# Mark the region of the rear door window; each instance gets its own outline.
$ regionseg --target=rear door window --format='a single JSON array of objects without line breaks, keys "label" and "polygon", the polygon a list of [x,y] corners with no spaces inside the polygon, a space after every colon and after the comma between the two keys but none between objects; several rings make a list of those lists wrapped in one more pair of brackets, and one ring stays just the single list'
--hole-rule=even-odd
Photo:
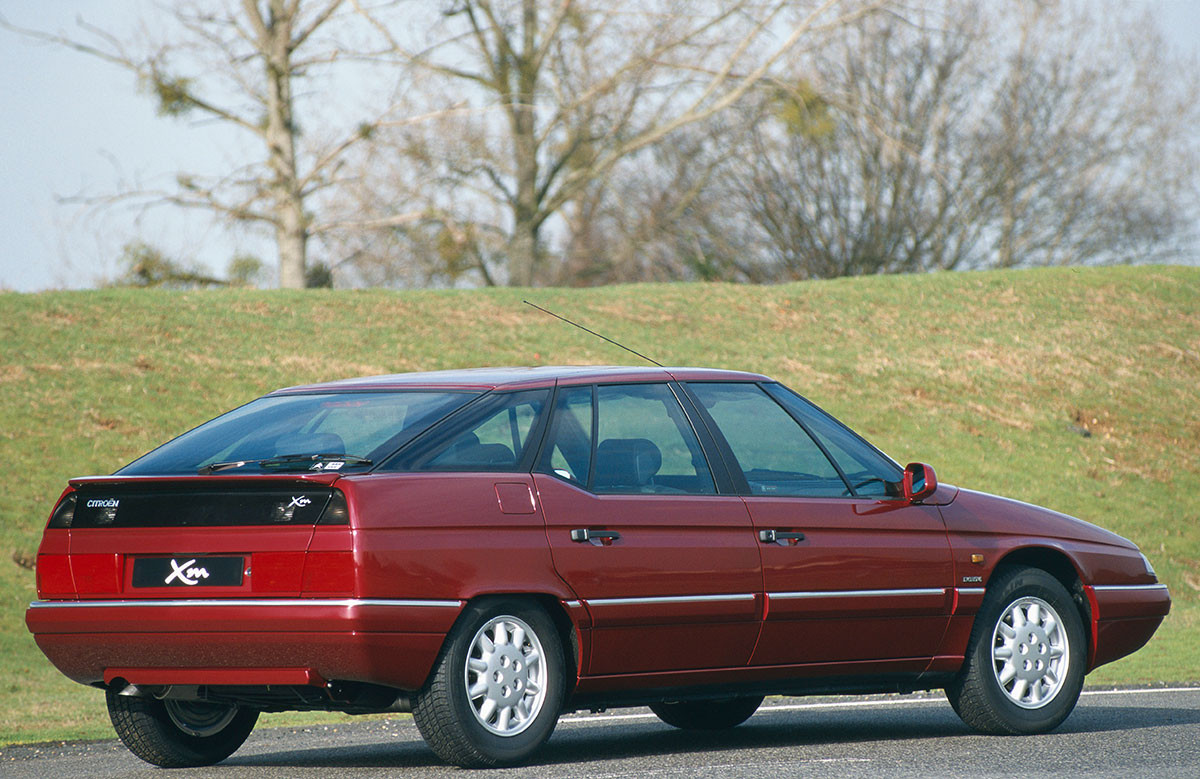
[{"label": "rear door window", "polygon": [[681,406],[666,384],[633,384],[597,386],[597,439],[592,490],[599,493],[677,493],[712,494],[716,492],[713,479],[696,435]]},{"label": "rear door window", "polygon": [[602,385],[592,388],[574,388],[560,392],[556,413],[539,469],[585,485],[595,493],[641,494],[716,494],[715,484],[695,431],[671,389],[665,383],[648,384]]}]

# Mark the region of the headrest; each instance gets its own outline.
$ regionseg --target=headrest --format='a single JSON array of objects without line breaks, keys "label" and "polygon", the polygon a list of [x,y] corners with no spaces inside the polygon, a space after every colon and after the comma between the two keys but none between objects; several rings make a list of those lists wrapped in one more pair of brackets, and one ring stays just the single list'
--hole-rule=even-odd
[{"label": "headrest", "polygon": [[662,462],[661,450],[652,442],[643,438],[608,439],[600,443],[597,449],[596,480],[596,487],[640,487],[648,484],[661,468]]}]

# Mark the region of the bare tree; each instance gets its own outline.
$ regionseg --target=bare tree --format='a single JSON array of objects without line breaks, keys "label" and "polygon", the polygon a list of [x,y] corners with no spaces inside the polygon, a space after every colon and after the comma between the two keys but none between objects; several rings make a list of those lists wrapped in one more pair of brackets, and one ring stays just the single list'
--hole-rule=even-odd
[{"label": "bare tree", "polygon": [[[120,35],[81,20],[74,36],[18,29],[0,19],[10,29],[96,56],[130,71],[157,102],[160,115],[176,117],[190,116],[231,126],[254,140],[258,149],[243,166],[215,178],[179,171],[174,188],[118,192],[117,199],[204,209],[234,223],[264,226],[272,231],[278,251],[280,287],[305,287],[310,238],[347,225],[321,218],[317,208],[322,194],[339,182],[340,169],[352,149],[367,138],[388,115],[388,110],[376,110],[365,118],[349,122],[324,109],[322,103],[337,102],[330,89],[329,72],[349,62],[360,62],[375,55],[363,34],[370,31],[344,0],[227,0],[216,2],[176,2],[134,36]],[[328,90],[320,95],[301,95],[302,85]],[[300,104],[305,108],[306,137],[301,137]],[[107,195],[89,202],[111,202]]]},{"label": "bare tree", "polygon": [[[472,268],[484,283],[541,284],[570,280],[547,267],[547,230],[563,235],[566,210],[584,208],[587,199],[617,167],[647,164],[650,150],[683,128],[726,111],[767,78],[800,46],[885,4],[882,0],[740,0],[731,3],[712,0],[458,0],[443,8],[439,18],[420,17],[409,29],[427,31],[424,39],[400,35],[380,22],[378,28],[411,65],[403,80],[407,96],[439,119],[381,131],[379,141],[389,143],[395,157],[425,174],[361,198],[384,206],[381,213],[420,213],[383,242],[401,240],[427,246],[431,236],[449,248],[458,268]],[[386,263],[368,260],[362,243],[347,253],[376,268]]]},{"label": "bare tree", "polygon": [[992,173],[979,186],[982,196],[994,199],[993,232],[979,263],[999,267],[1154,260],[1194,221],[1198,155],[1194,129],[1200,119],[1200,77],[1193,64],[1171,60],[1154,20],[1144,10],[1126,3],[1060,3],[1052,4],[1013,3],[1009,16],[993,20],[1007,31],[1007,47],[999,53],[990,111],[973,127],[972,138],[985,168]]},{"label": "bare tree", "polygon": [[[941,269],[1139,261],[1165,256],[1196,220],[1196,72],[1166,59],[1154,23],[1120,3],[976,2],[909,6],[906,16],[876,15],[839,30],[837,43],[801,60],[791,83],[751,95],[742,108],[752,117],[750,139],[715,178],[727,210],[754,227],[739,238],[746,257],[734,276],[753,279],[784,279]],[[728,218],[713,225],[717,236],[731,235],[736,228]]]}]

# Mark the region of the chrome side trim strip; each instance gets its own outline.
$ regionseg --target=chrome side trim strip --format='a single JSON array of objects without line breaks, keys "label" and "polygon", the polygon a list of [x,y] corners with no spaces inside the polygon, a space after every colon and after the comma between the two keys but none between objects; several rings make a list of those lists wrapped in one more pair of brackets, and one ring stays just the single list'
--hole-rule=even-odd
[{"label": "chrome side trim strip", "polygon": [[688,596],[669,596],[625,598],[591,599],[586,601],[590,605],[632,605],[675,604],[710,602],[723,602],[752,601],[756,595],[750,593],[744,594],[710,595]]},{"label": "chrome side trim strip", "polygon": [[360,599],[306,599],[286,598],[274,599],[258,598],[254,599],[191,599],[185,600],[163,599],[74,601],[37,601],[30,603],[30,608],[36,609],[53,608],[62,608],[187,607],[264,606],[352,608],[374,606],[414,608],[460,608],[464,602],[455,600]]},{"label": "chrome side trim strip", "polygon": [[964,595],[981,595],[985,594],[985,588],[956,588],[959,594]]},{"label": "chrome side trim strip", "polygon": [[582,607],[582,602],[578,600],[572,600],[564,602],[566,606],[573,609]]},{"label": "chrome side trim strip", "polygon": [[1167,590],[1166,585],[1159,583],[1157,584],[1131,585],[1094,585],[1093,590],[1100,592],[1140,591],[1163,590]]},{"label": "chrome side trim strip", "polygon": [[922,589],[866,590],[842,591],[815,591],[768,593],[768,598],[783,600],[852,597],[892,597],[915,596],[945,596],[945,588],[924,588]]}]

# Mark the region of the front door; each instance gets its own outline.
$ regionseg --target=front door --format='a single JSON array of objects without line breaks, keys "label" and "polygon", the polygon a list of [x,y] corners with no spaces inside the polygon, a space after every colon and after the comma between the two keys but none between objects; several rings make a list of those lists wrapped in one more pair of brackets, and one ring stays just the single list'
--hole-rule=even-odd
[{"label": "front door", "polygon": [[946,532],[937,507],[910,504],[898,495],[902,470],[831,417],[779,385],[739,383],[691,383],[686,386],[720,432],[745,480],[742,488],[761,552],[766,603],[762,634],[751,661],[753,665],[822,664],[886,662],[880,670],[922,670],[937,649],[946,627],[953,599],[953,570]]}]

